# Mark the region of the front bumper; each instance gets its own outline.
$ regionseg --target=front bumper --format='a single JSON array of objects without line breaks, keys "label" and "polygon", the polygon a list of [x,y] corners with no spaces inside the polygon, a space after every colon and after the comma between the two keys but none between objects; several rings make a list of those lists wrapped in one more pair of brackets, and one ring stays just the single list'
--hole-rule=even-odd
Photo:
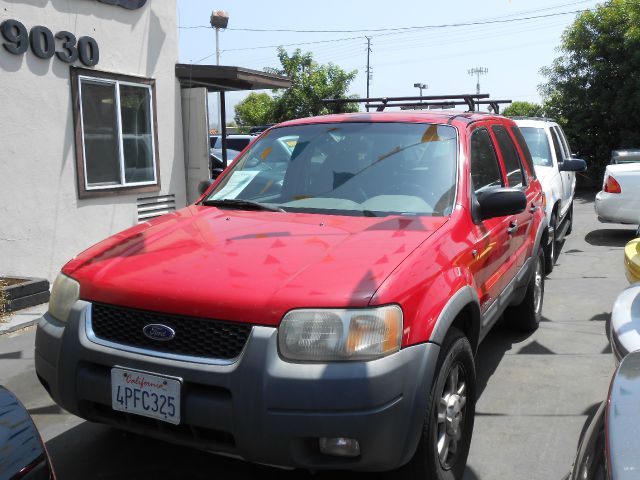
[{"label": "front bumper", "polygon": [[[73,308],[68,323],[63,324],[45,313],[37,328],[35,362],[37,375],[56,403],[78,416],[157,438],[210,451],[236,455],[253,462],[289,467],[313,469],[343,469],[381,471],[395,468],[409,461],[418,445],[439,350],[439,345],[429,343],[405,348],[395,354],[374,361],[317,364],[287,362],[280,358],[277,349],[277,329],[270,327],[254,327],[242,353],[234,363],[221,365],[191,362],[135,353],[97,344],[88,339],[86,326],[91,304],[79,300]],[[110,371],[113,365],[182,378],[182,423],[177,426],[136,415],[114,411],[111,407]],[[361,454],[353,459],[322,454],[318,446],[319,437],[347,437],[359,440]]]}]

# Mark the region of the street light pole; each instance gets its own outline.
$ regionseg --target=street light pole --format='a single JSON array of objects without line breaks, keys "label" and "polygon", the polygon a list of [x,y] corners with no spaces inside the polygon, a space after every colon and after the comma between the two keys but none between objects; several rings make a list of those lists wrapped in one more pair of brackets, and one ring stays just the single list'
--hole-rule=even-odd
[{"label": "street light pole", "polygon": [[[428,85],[423,83],[414,83],[414,87],[419,89],[420,93],[420,97],[422,97],[422,90],[424,89],[428,89]],[[420,103],[422,103],[422,99],[420,99]]]},{"label": "street light pole", "polygon": [[[222,152],[222,158],[224,166],[227,167],[227,149],[226,126],[226,121],[225,94],[222,89],[219,93],[219,117],[218,130],[221,134]],[[216,52],[216,65],[220,65],[219,34],[219,30],[227,28],[229,17],[227,12],[220,10],[214,10],[211,15],[210,20],[211,25],[215,30]]]},{"label": "street light pole", "polygon": [[215,27],[215,33],[216,53],[216,65],[220,65],[220,60],[219,41],[219,32],[220,28],[219,27]]}]

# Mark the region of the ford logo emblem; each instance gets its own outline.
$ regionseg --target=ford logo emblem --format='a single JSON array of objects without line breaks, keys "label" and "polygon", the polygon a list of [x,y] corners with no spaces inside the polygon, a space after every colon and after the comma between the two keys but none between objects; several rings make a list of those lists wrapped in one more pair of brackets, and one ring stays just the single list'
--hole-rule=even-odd
[{"label": "ford logo emblem", "polygon": [[150,339],[160,341],[169,341],[175,337],[175,331],[171,328],[165,325],[161,324],[149,324],[144,327],[143,330],[144,335]]}]

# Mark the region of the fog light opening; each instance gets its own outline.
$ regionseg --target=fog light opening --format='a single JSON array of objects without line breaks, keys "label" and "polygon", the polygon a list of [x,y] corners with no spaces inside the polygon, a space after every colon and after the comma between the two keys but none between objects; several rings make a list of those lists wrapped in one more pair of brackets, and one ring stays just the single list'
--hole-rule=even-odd
[{"label": "fog light opening", "polygon": [[356,457],[360,455],[360,449],[359,442],[355,439],[341,437],[329,438],[323,437],[319,439],[319,446],[321,454],[344,457]]}]

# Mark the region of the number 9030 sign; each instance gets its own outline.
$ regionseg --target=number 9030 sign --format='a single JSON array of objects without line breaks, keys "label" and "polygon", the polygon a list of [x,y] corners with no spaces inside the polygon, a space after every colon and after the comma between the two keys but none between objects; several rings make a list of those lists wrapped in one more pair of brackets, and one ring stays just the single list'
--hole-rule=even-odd
[{"label": "number 9030 sign", "polygon": [[[43,59],[48,59],[56,55],[62,62],[72,63],[79,59],[85,66],[95,66],[99,60],[99,48],[97,42],[92,37],[84,36],[77,39],[71,32],[65,31],[56,32],[55,36],[49,29],[43,26],[34,26],[29,33],[25,26],[17,20],[10,19],[3,21],[0,25],[0,30],[3,40],[3,47],[9,52],[16,55],[24,54],[30,46],[36,56]],[[59,48],[56,48],[56,38],[58,42]]]}]

